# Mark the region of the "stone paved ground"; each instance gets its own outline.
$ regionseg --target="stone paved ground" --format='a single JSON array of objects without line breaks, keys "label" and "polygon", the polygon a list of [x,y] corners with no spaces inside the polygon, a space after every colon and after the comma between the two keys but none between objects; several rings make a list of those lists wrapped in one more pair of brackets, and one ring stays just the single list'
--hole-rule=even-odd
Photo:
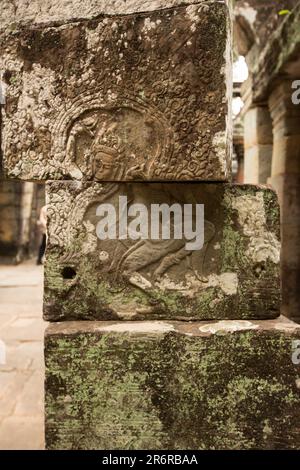
[{"label": "stone paved ground", "polygon": [[0,266],[0,339],[6,344],[6,365],[0,365],[0,449],[44,449],[43,394],[44,367],[43,362],[43,335],[46,324],[42,319],[43,268],[35,265],[30,261],[17,266]]}]

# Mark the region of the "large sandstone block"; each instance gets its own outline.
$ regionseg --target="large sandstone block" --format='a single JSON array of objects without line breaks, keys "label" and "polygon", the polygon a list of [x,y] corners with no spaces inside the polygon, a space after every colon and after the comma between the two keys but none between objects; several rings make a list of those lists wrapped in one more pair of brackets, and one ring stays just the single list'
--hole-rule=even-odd
[{"label": "large sandstone block", "polygon": [[[280,243],[279,238],[279,210],[276,195],[272,190],[265,187],[243,185],[191,183],[107,183],[49,182],[47,186],[48,220],[48,244],[45,271],[45,318],[52,321],[86,319],[110,320],[119,319],[144,320],[149,318],[190,319],[275,318],[279,313],[280,296],[279,273]],[[164,219],[157,210],[164,208],[170,209],[170,219],[167,212]],[[203,226],[199,208],[204,205]],[[190,234],[187,230],[189,223],[195,232]],[[203,227],[202,245],[199,235]]]},{"label": "large sandstone block", "polygon": [[299,375],[300,367],[300,328],[286,319],[275,321],[224,321],[216,323],[154,322],[66,322],[51,325],[46,333],[45,344],[46,374],[46,448],[51,449],[193,449],[299,449],[300,389]]},{"label": "large sandstone block", "polygon": [[3,114],[2,141],[5,168],[8,176],[26,179],[80,179],[109,181],[148,180],[226,180],[230,173],[230,51],[230,24],[227,4],[221,2],[204,2],[147,12],[132,13],[127,15],[101,15],[96,18],[31,25],[18,24],[0,32],[0,65],[6,90],[6,103]]}]

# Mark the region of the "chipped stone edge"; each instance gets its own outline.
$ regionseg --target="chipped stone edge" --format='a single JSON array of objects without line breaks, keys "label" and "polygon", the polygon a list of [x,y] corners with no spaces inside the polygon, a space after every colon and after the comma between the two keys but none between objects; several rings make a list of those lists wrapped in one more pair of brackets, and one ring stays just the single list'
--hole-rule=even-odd
[{"label": "chipped stone edge", "polygon": [[233,147],[232,143],[233,135],[233,114],[232,107],[233,85],[233,52],[232,54],[233,46],[233,12],[231,0],[227,0],[226,3],[228,9],[227,22],[227,36],[226,47],[224,56],[225,64],[225,69],[224,76],[226,91],[226,100],[228,108],[227,110],[225,131],[226,159],[226,166],[225,170],[224,175],[227,180],[230,180],[232,176],[231,168],[232,164],[232,157]]},{"label": "chipped stone edge", "polygon": [[137,14],[152,13],[156,11],[170,10],[183,7],[205,3],[210,4],[224,4],[230,9],[232,9],[232,0],[180,0],[177,5],[153,2],[139,9],[138,7],[127,7],[124,12],[124,3],[122,6],[112,7],[107,6],[92,9],[92,11],[80,16],[80,14],[70,15],[67,10],[63,9],[57,16],[52,15],[52,16],[45,18],[46,15],[39,12],[35,12],[35,16],[29,17],[24,20],[22,16],[21,20],[14,16],[7,21],[1,18],[0,32],[3,32],[13,25],[15,29],[16,25],[21,28],[31,25],[46,27],[52,24],[61,25],[74,22],[97,19],[103,15],[112,17],[121,16],[127,16]]},{"label": "chipped stone edge", "polygon": [[190,322],[170,321],[124,321],[66,321],[49,324],[45,332],[45,338],[56,336],[60,337],[65,336],[73,336],[77,334],[128,334],[136,336],[143,336],[164,335],[171,332],[192,337],[208,337],[217,334],[236,334],[243,333],[247,331],[266,332],[291,334],[296,333],[300,333],[300,325],[290,320],[283,316],[273,320],[254,320],[250,321],[236,320]]}]

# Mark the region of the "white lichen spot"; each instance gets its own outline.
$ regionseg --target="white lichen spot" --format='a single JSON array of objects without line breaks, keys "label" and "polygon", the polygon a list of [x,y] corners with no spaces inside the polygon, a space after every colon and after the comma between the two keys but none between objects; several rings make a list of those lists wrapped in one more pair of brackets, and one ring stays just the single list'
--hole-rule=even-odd
[{"label": "white lichen spot", "polygon": [[227,332],[231,333],[236,331],[253,330],[258,328],[258,326],[251,322],[243,320],[238,320],[234,321],[228,320],[220,321],[215,323],[211,323],[203,325],[204,326],[199,327],[200,332],[205,333],[215,334],[221,332]]},{"label": "white lichen spot", "polygon": [[83,175],[80,169],[75,165],[72,165],[68,167],[68,172],[73,179],[77,180],[81,180],[83,177]]},{"label": "white lichen spot", "polygon": [[[237,293],[238,285],[238,278],[236,273],[224,273],[220,275],[212,274],[207,278],[201,277],[198,272],[193,273],[186,273],[183,280],[181,282],[173,280],[166,274],[154,282],[156,287],[163,291],[178,291],[186,297],[192,298],[200,292],[211,287],[219,287],[225,295],[234,295]],[[221,292],[218,302],[223,300],[222,294]]]},{"label": "white lichen spot", "polygon": [[23,64],[24,65],[22,60],[14,56],[12,56],[10,49],[5,50],[7,51],[1,51],[0,64],[0,77],[3,78],[3,74],[5,70],[8,70],[16,72],[21,72],[23,68]]},{"label": "white lichen spot", "polygon": [[105,24],[106,23],[102,22],[94,29],[86,29],[86,36],[87,46],[88,50],[95,50],[96,48],[100,48],[100,45],[103,38],[103,34],[102,34],[104,27],[105,29]]},{"label": "white lichen spot", "polygon": [[232,273],[228,272],[230,273],[224,273],[220,275],[213,274],[208,277],[208,280],[207,287],[220,287],[223,292],[227,295],[231,296],[237,294],[238,284],[238,277],[236,273]]},{"label": "white lichen spot", "polygon": [[151,289],[152,285],[150,281],[149,281],[139,273],[137,272],[136,272],[132,274],[129,279],[129,282],[136,287],[141,288],[139,289],[146,290]]},{"label": "white lichen spot", "polygon": [[238,219],[245,235],[250,238],[248,247],[246,252],[246,256],[252,259],[254,263],[266,262],[268,259],[277,265],[280,260],[280,243],[274,234],[266,229],[266,224],[264,200],[263,192],[259,191],[254,195],[249,195],[239,196],[232,199],[232,207],[238,211]]},{"label": "white lichen spot", "polygon": [[200,22],[201,16],[202,14],[207,12],[209,10],[209,6],[207,5],[203,5],[193,4],[186,7],[186,14],[189,19],[191,23],[191,31],[194,33],[196,31],[196,27],[199,22]]},{"label": "white lichen spot", "polygon": [[83,224],[85,228],[86,232],[86,237],[82,245],[82,254],[86,255],[90,253],[94,253],[97,248],[97,246],[98,240],[96,234],[96,229],[94,225],[89,221],[84,221]]},{"label": "white lichen spot", "polygon": [[155,282],[155,285],[160,289],[164,291],[168,290],[175,291],[183,291],[188,288],[183,282],[176,282],[170,279],[168,275],[164,275],[160,280]]},{"label": "white lichen spot", "polygon": [[128,322],[113,324],[108,326],[98,327],[95,329],[98,331],[105,332],[128,333],[164,333],[174,331],[174,325],[166,323],[157,321],[158,322],[150,322],[144,321],[146,322]]},{"label": "white lichen spot", "polygon": [[109,89],[107,92],[107,100],[111,102],[111,101],[115,101],[117,98],[117,94],[113,92]]},{"label": "white lichen spot", "polygon": [[219,161],[221,173],[225,174],[227,169],[226,156],[226,149],[227,143],[226,132],[224,131],[218,131],[214,136],[212,142],[213,148],[216,155]]},{"label": "white lichen spot", "polygon": [[106,263],[108,262],[110,258],[109,253],[105,251],[101,251],[99,254],[99,259],[101,262],[102,263]]},{"label": "white lichen spot", "polygon": [[194,23],[198,23],[200,19],[198,13],[199,6],[197,5],[188,5],[186,9],[186,14],[189,19]]},{"label": "white lichen spot", "polygon": [[158,23],[150,20],[150,18],[146,18],[144,21],[144,25],[142,29],[143,32],[146,33],[152,30],[153,29],[155,29]]}]

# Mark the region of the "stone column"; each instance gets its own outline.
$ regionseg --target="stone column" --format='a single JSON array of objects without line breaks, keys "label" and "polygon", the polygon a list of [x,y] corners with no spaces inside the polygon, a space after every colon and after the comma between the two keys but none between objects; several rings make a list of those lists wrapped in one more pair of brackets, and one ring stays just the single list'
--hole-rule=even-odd
[{"label": "stone column", "polygon": [[267,106],[259,106],[255,107],[251,107],[244,115],[244,146],[245,150],[244,159],[244,183],[261,184],[266,183],[271,174],[272,150],[273,139],[272,132],[272,122],[270,116],[269,111]]},{"label": "stone column", "polygon": [[300,320],[300,298],[299,294],[300,276],[300,208],[299,204],[300,198],[300,106],[292,103],[292,81],[286,80],[277,85],[270,96],[269,105],[273,123],[274,145],[273,149],[272,172],[269,182],[277,192],[281,207],[282,247],[282,259],[281,257],[283,288],[282,293],[283,313],[292,319]]},{"label": "stone column", "polygon": [[31,250],[35,236],[35,228],[32,224],[32,215],[35,192],[34,183],[30,182],[25,182],[5,180],[0,180],[0,259],[2,263],[19,263],[26,257],[31,254]]},{"label": "stone column", "polygon": [[[0,35],[1,61],[6,68],[7,92],[3,133],[5,167],[10,176],[23,179],[52,180],[47,182],[48,241],[45,271],[44,317],[51,322],[45,338],[46,381],[45,386],[46,447],[50,449],[172,449],[296,448],[297,444],[297,419],[300,411],[295,350],[300,331],[293,322],[279,319],[279,212],[275,191],[255,185],[229,184],[231,160],[231,27],[227,1],[191,2],[179,1],[157,2],[145,2],[141,14],[131,1],[125,16],[124,3],[108,2],[119,7],[113,13],[105,7],[86,22],[84,10],[67,7],[75,15],[80,12],[80,19],[73,23],[63,9],[55,10],[56,22],[17,28]],[[158,213],[162,207],[170,211],[167,220]],[[183,230],[183,218],[191,230]],[[169,228],[169,235],[162,236],[163,229]]]},{"label": "stone column", "polygon": [[18,263],[19,257],[21,226],[20,210],[22,195],[22,183],[18,181],[16,182],[0,180],[0,219],[1,223],[0,228],[0,254],[1,262],[8,263]]}]

